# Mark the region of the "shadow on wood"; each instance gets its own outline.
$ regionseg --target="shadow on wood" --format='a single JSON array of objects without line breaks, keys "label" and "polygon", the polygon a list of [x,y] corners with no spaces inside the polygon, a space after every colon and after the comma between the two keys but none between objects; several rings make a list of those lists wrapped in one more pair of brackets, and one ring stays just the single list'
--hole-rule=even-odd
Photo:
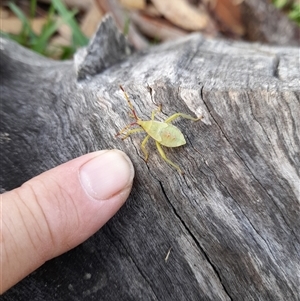
[{"label": "shadow on wood", "polygon": [[[300,115],[299,70],[295,63],[300,49],[206,39],[199,34],[133,54],[122,36],[114,33],[114,59],[109,61],[110,43],[97,44],[97,35],[88,47],[101,51],[101,60],[94,60],[98,73],[82,67],[90,59],[88,51],[78,55],[74,62],[55,62],[41,57],[7,40],[1,40],[1,152],[2,162],[1,191],[13,189],[34,176],[71,159],[95,150],[117,148],[129,154],[135,167],[136,175],[132,192],[126,204],[109,223],[83,244],[67,253],[48,262],[3,295],[1,300],[103,300],[297,300],[299,289],[299,181]],[[114,135],[130,121],[127,104],[119,87],[120,83],[124,86],[140,116],[147,120],[158,103],[163,105],[162,113],[157,116],[161,120],[176,112],[205,116],[202,121],[193,123],[183,119],[174,123],[182,130],[187,141],[185,147],[166,149],[167,156],[183,168],[185,176],[181,175],[159,157],[152,142],[148,144],[150,156],[146,165],[140,147],[144,134],[137,134],[124,141]],[[113,21],[109,17],[105,22],[107,31],[101,31],[109,41],[114,31]]]}]

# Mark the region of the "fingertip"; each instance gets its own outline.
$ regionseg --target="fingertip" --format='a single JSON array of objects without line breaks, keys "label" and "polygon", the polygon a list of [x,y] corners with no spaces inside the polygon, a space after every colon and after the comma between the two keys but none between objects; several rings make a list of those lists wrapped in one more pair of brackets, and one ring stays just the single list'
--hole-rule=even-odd
[{"label": "fingertip", "polygon": [[3,194],[1,200],[3,231],[3,247],[4,253],[7,258],[3,258],[2,272],[8,276],[0,289],[0,294],[4,291],[48,260],[65,252],[81,243],[97,231],[116,213],[126,200],[131,190],[134,174],[134,167],[126,154],[118,150],[109,150],[91,153],[67,162],[32,179],[13,191]]},{"label": "fingertip", "polygon": [[86,162],[80,169],[80,181],[83,188],[87,194],[96,200],[107,200],[119,193],[126,188],[132,185],[134,174],[134,168],[129,158],[124,152],[117,150],[110,150],[99,155]]}]

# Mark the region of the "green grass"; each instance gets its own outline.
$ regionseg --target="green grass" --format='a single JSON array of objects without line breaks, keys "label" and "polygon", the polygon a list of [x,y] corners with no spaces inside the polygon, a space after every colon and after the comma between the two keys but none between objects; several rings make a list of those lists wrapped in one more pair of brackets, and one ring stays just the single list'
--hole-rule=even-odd
[{"label": "green grass", "polygon": [[[66,59],[72,57],[77,48],[87,45],[88,39],[81,31],[75,18],[77,12],[68,10],[60,0],[52,0],[51,4],[47,13],[47,19],[40,34],[35,33],[31,25],[31,21],[34,17],[36,12],[36,0],[30,0],[30,15],[26,16],[12,1],[8,5],[10,9],[18,18],[22,23],[22,28],[19,34],[10,34],[1,32],[2,35],[13,40],[26,47],[36,52],[46,56],[54,56],[53,50],[49,51],[49,43],[51,38],[54,37],[61,23],[65,23],[70,27],[72,34],[71,46],[61,46],[57,49],[60,54],[59,59]],[[60,22],[56,21],[58,15],[62,21]]]}]

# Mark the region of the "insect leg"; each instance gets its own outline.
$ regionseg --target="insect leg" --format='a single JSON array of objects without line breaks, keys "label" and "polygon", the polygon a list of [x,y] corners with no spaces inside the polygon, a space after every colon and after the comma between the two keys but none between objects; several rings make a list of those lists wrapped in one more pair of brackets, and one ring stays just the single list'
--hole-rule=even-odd
[{"label": "insect leg", "polygon": [[122,140],[126,139],[128,136],[134,133],[141,132],[145,130],[142,128],[136,128],[131,130],[130,130],[126,133],[124,133],[124,137],[122,137]]},{"label": "insect leg", "polygon": [[149,153],[148,152],[145,147],[147,142],[148,142],[148,141],[150,137],[150,135],[147,135],[144,140],[143,140],[141,144],[141,148],[143,152],[145,157],[144,159],[147,163]]},{"label": "insect leg", "polygon": [[174,114],[169,117],[163,122],[168,123],[169,123],[176,119],[180,117],[187,119],[194,120],[192,121],[197,121],[203,118],[201,117],[203,116],[201,116],[197,118],[195,118],[190,115],[185,114],[181,113],[176,113]]},{"label": "insect leg", "polygon": [[135,123],[131,123],[127,125],[121,130],[115,135],[118,136],[122,134],[128,129],[132,126],[137,125],[137,123],[133,122]]},{"label": "insect leg", "polygon": [[132,116],[137,120],[139,119],[136,114],[136,113],[132,104],[127,93],[126,93],[124,89],[121,85],[119,86],[120,88],[123,92],[129,106],[132,112]]},{"label": "insect leg", "polygon": [[172,161],[167,158],[160,144],[156,140],[156,146],[158,150],[161,157],[168,163],[177,169],[179,173],[184,174],[184,173],[177,164],[173,163]]},{"label": "insect leg", "polygon": [[156,113],[161,112],[161,107],[163,106],[159,105],[157,110],[152,111],[151,118],[151,120],[154,120],[154,118],[156,114]]}]

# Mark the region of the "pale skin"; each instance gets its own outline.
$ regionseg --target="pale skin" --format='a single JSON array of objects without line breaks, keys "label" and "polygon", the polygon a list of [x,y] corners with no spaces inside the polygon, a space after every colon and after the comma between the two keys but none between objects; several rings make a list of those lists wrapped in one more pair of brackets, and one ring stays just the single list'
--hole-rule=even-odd
[{"label": "pale skin", "polygon": [[[125,202],[130,192],[134,175],[134,170],[131,162],[124,152],[116,150],[103,150],[90,153],[65,163],[41,174],[31,179],[16,189],[1,194],[0,205],[0,295],[47,261],[77,246],[101,228],[118,210]],[[50,281],[54,274],[48,276]]]},{"label": "pale skin", "polygon": [[[191,120],[196,121],[200,120],[202,117],[195,118],[189,115],[182,113],[176,113],[167,118],[164,122],[161,122],[154,120],[156,114],[161,111],[161,104],[158,109],[153,111],[151,115],[151,120],[146,121],[142,120],[138,117],[130,100],[127,94],[124,90],[122,86],[120,86],[124,94],[128,104],[132,112],[132,116],[136,121],[124,127],[117,135],[124,135],[122,139],[126,139],[130,135],[136,133],[142,132],[146,132],[148,134],[144,139],[141,144],[141,148],[143,152],[145,157],[145,161],[147,162],[149,155],[148,151],[146,149],[146,145],[150,137],[154,139],[156,144],[157,149],[161,157],[169,164],[175,168],[182,174],[184,174],[180,167],[169,159],[167,157],[161,146],[162,145],[168,147],[177,147],[186,144],[185,138],[179,129],[175,126],[169,123],[180,117]],[[136,125],[141,126],[138,128],[131,129],[129,128]]]}]

